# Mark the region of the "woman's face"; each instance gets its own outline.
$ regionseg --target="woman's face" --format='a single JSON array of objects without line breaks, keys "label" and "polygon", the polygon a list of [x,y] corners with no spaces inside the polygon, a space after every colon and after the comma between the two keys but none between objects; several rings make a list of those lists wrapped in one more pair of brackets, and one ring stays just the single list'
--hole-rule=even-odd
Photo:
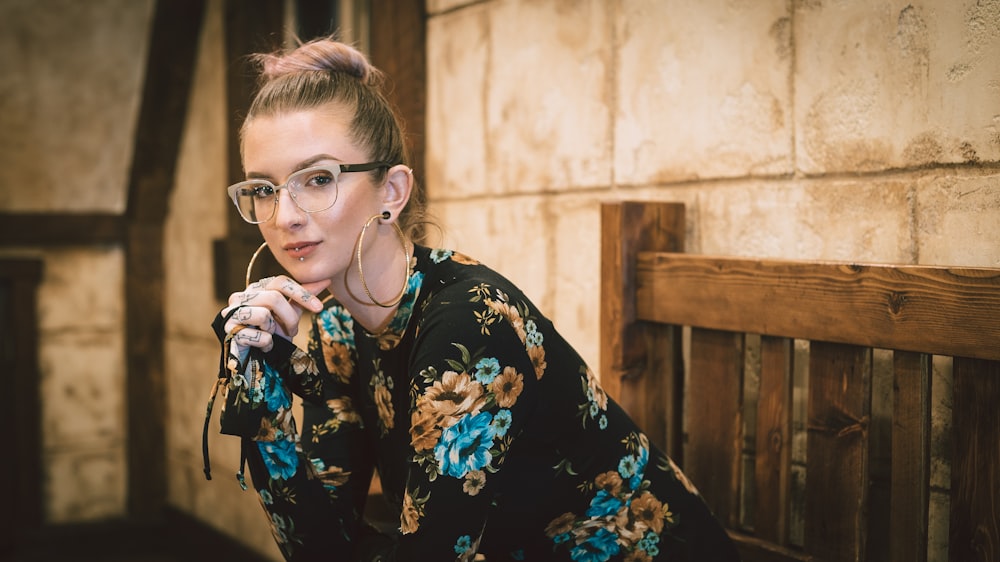
[{"label": "woman's face", "polygon": [[[307,214],[297,206],[285,189],[279,191],[277,207],[272,217],[259,225],[265,241],[281,266],[302,284],[328,279],[342,279],[344,271],[351,265],[353,251],[360,231],[367,219],[381,211],[382,189],[374,186],[371,179],[373,172],[352,172],[339,175],[337,202],[327,210]],[[303,169],[316,166],[346,164],[361,164],[369,161],[369,155],[351,141],[348,128],[350,114],[334,106],[315,110],[307,110],[254,118],[245,126],[243,141],[243,163],[247,178],[265,179],[276,185],[283,185],[291,174]]]}]

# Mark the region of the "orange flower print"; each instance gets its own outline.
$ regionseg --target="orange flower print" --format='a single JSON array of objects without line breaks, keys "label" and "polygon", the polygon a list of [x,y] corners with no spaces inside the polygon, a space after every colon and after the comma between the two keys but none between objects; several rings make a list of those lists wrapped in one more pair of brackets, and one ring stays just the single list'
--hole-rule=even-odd
[{"label": "orange flower print", "polygon": [[374,397],[379,417],[379,424],[382,430],[383,435],[387,434],[389,429],[394,428],[394,416],[395,414],[391,394],[384,384],[376,384],[374,391]]},{"label": "orange flower print", "polygon": [[659,535],[663,529],[664,517],[663,505],[650,491],[645,491],[638,497],[633,499],[630,508],[632,514],[636,522],[645,524],[651,530]]},{"label": "orange flower print", "polygon": [[463,486],[463,491],[470,496],[474,496],[478,494],[485,485],[486,476],[484,472],[480,470],[473,470],[466,474]]},{"label": "orange flower print", "polygon": [[437,443],[441,435],[441,431],[437,426],[440,424],[441,416],[435,412],[424,410],[416,410],[411,415],[411,425],[410,429],[411,443],[415,451],[423,451],[433,449]]},{"label": "orange flower print", "polygon": [[593,400],[601,410],[606,410],[607,406],[608,398],[606,393],[600,385],[600,384],[593,372],[587,367],[586,372],[587,382],[590,393],[593,397]]},{"label": "orange flower print", "polygon": [[318,374],[318,368],[315,362],[311,356],[299,349],[295,349],[290,358],[290,365],[294,373],[298,375],[314,375]]},{"label": "orange flower print", "polygon": [[577,517],[574,513],[567,512],[552,520],[546,527],[545,532],[547,536],[552,537],[568,533],[572,530]]},{"label": "orange flower print", "polygon": [[441,428],[451,427],[460,417],[466,414],[476,415],[480,412],[485,402],[482,385],[474,380],[468,373],[458,373],[454,371],[446,371],[442,376],[441,380],[428,387],[424,394],[418,401],[418,408],[441,418]]},{"label": "orange flower print", "polygon": [[509,366],[504,368],[502,373],[494,379],[490,385],[491,391],[495,394],[496,400],[499,406],[505,408],[509,408],[513,406],[523,389],[523,376],[512,367]]},{"label": "orange flower print", "polygon": [[547,367],[547,363],[545,359],[545,351],[543,346],[536,346],[534,347],[529,347],[527,351],[535,370],[536,379],[540,380],[542,378]]},{"label": "orange flower print", "polygon": [[349,471],[345,471],[342,467],[331,466],[325,470],[316,472],[316,475],[325,486],[336,488],[342,486],[348,482],[351,474]]},{"label": "orange flower print", "polygon": [[527,334],[522,317],[516,308],[510,306],[508,303],[491,299],[486,299],[485,304],[491,309],[499,314],[508,321],[518,336],[522,344],[526,342]]},{"label": "orange flower print", "polygon": [[361,423],[360,416],[353,406],[352,398],[348,396],[339,398],[331,399],[326,402],[326,406],[331,413],[335,414],[335,419],[341,422],[348,423]]},{"label": "orange flower print", "polygon": [[336,377],[339,382],[348,383],[354,370],[354,365],[349,347],[346,343],[333,340],[329,333],[321,331],[322,348],[326,367],[329,372]]},{"label": "orange flower print", "polygon": [[419,514],[414,504],[412,497],[408,490],[404,496],[402,505],[401,518],[401,533],[408,534],[416,532],[419,527]]},{"label": "orange flower print", "polygon": [[464,265],[477,265],[481,262],[457,251],[452,253],[451,260],[457,263]]},{"label": "orange flower print", "polygon": [[617,471],[610,471],[600,474],[596,477],[594,482],[597,489],[606,491],[609,494],[614,496],[618,495],[621,490],[622,483],[622,479]]}]

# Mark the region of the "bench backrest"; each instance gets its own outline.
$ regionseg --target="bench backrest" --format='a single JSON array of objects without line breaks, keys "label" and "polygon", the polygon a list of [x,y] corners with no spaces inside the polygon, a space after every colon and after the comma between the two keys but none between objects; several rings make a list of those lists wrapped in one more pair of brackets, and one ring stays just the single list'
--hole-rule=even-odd
[{"label": "bench backrest", "polygon": [[[680,204],[619,202],[602,205],[602,384],[661,446],[680,464],[740,546],[746,560],[927,561],[931,486],[932,381],[936,364],[950,368],[952,407],[949,456],[948,559],[953,561],[1000,560],[1000,269],[943,267],[714,257],[684,254],[685,210]],[[890,371],[889,422],[873,416],[873,387],[880,370]],[[792,410],[800,402],[805,413],[795,422]],[[880,439],[876,422],[881,421],[889,437]],[[804,400],[793,394],[807,388]]]}]

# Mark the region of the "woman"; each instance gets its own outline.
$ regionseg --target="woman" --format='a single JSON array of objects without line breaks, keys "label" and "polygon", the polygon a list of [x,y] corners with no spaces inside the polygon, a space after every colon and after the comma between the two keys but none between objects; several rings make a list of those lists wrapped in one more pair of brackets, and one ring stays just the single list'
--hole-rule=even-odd
[{"label": "woman", "polygon": [[[526,296],[502,276],[460,253],[415,245],[409,234],[421,222],[421,206],[398,120],[379,87],[381,74],[354,48],[328,39],[306,43],[290,53],[260,56],[262,83],[242,127],[241,148],[247,180],[228,189],[243,218],[259,227],[267,246],[290,276],[263,279],[232,295],[213,325],[224,346],[219,382],[224,391],[223,432],[243,437],[243,455],[282,552],[288,560],[471,560],[479,553],[489,561],[736,560],[735,550],[690,483],[602,390],[593,373]],[[378,533],[361,519],[374,469],[399,524],[387,534]],[[307,351],[299,350],[290,341],[305,310],[314,314]],[[291,392],[304,398],[303,428],[300,438],[290,414]]]}]

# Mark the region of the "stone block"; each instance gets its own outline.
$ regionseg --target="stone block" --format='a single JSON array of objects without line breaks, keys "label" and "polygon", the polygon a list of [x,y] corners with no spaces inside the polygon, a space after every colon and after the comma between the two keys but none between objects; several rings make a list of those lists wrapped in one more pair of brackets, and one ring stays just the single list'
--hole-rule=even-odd
[{"label": "stone block", "polygon": [[125,439],[124,368],[123,354],[124,336],[121,331],[93,330],[86,333],[76,332],[65,334],[43,334],[43,343],[39,351],[42,402],[41,417],[44,451],[70,451],[78,448],[107,447],[123,448]]},{"label": "stone block", "polygon": [[615,23],[617,44],[614,84],[614,176],[617,184],[636,184],[759,174],[788,174],[791,170],[791,115],[789,85],[791,28],[787,2],[776,0],[748,3],[731,2],[726,0],[662,2],[643,0],[625,0]]},{"label": "stone block", "polygon": [[947,163],[1000,160],[1000,65],[1000,4],[967,0],[944,4],[930,0],[871,2],[863,0],[835,2],[800,2],[795,13],[795,135],[799,169],[809,174],[869,171]]},{"label": "stone block", "polygon": [[45,521],[50,524],[75,523],[125,517],[126,508],[126,468],[123,448],[117,446],[49,452],[43,455],[46,468],[43,485]]},{"label": "stone block", "polygon": [[[539,2],[531,0],[509,0],[489,4],[488,58],[485,95],[486,187],[492,195],[532,193],[609,186],[611,181],[610,142],[612,108],[612,4],[601,0],[583,0],[576,2]],[[468,95],[479,95],[479,84],[470,84]],[[450,87],[465,89],[460,82]],[[466,126],[459,121],[450,126]]]},{"label": "stone block", "polygon": [[900,179],[880,179],[862,182],[841,180],[814,182],[751,182],[720,186],[705,187],[700,197],[699,223],[697,227],[702,244],[698,251],[708,254],[872,262],[913,263],[915,257],[911,239],[911,201],[913,190],[911,182]]},{"label": "stone block", "polygon": [[39,289],[38,321],[41,333],[75,331],[86,332],[120,329],[124,318],[124,255],[121,247],[95,247],[84,249],[58,249],[46,251],[43,279]]},{"label": "stone block", "polygon": [[485,129],[485,106],[488,95],[486,79],[489,60],[488,42],[489,22],[486,4],[428,19],[427,42],[428,81],[426,123],[427,142],[425,157],[427,167],[425,179],[429,197],[434,200],[485,194],[496,190],[486,180],[488,138]]},{"label": "stone block", "polygon": [[916,241],[920,263],[934,265],[1000,267],[1000,175],[987,173],[966,174],[934,174],[918,182],[916,197]]}]

